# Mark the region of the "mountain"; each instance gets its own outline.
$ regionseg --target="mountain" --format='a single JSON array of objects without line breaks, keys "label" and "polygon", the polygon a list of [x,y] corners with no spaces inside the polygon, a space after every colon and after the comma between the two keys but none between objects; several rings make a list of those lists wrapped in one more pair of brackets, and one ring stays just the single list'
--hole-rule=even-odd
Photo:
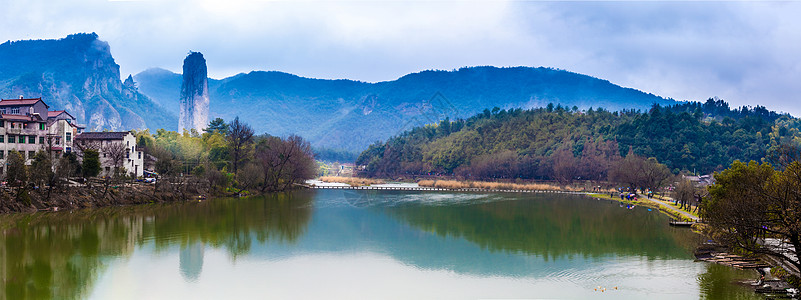
[{"label": "mountain", "polygon": [[[314,146],[359,151],[378,140],[384,140],[414,127],[434,123],[446,118],[450,119],[465,118],[487,109],[497,107],[506,109],[542,107],[550,103],[583,109],[603,107],[608,110],[636,109],[643,110],[650,108],[652,104],[669,105],[676,101],[613,84],[608,81],[558,69],[522,67],[502,68],[484,66],[464,68],[452,71],[426,71],[410,74],[393,81],[370,83],[348,80],[312,79],[275,71],[255,71],[218,80],[209,80],[210,100],[210,118],[220,117],[228,121],[237,116],[254,127],[256,131],[279,135],[296,133],[310,140]],[[177,111],[180,89],[181,75],[160,69],[150,69],[134,76],[142,92],[172,111]]]},{"label": "mountain", "polygon": [[89,34],[74,34],[58,40],[36,40],[10,41],[0,44],[0,97],[5,98],[15,98],[21,95],[27,98],[40,97],[49,105],[51,110],[65,109],[78,119],[78,123],[87,125],[87,130],[119,130],[138,129],[177,128],[177,119],[175,115],[167,112],[145,95],[139,92],[132,78],[124,84],[121,80],[119,68],[112,57],[108,43],[101,41],[95,33]]}]

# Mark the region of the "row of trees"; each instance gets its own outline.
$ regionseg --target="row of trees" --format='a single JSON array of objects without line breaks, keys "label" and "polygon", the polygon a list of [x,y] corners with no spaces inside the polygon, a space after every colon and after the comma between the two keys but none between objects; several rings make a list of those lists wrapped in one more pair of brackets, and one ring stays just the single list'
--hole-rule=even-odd
[{"label": "row of trees", "polygon": [[251,127],[237,118],[227,123],[222,119],[218,118],[210,122],[204,133],[188,131],[181,134],[161,129],[154,134],[147,131],[137,132],[137,145],[151,154],[155,162],[155,171],[168,179],[192,174],[197,179],[206,179],[213,190],[220,192],[228,192],[239,193],[246,190],[264,192],[286,190],[296,184],[311,178],[316,174],[316,165],[310,144],[298,136],[278,137],[265,134],[257,136]]}]

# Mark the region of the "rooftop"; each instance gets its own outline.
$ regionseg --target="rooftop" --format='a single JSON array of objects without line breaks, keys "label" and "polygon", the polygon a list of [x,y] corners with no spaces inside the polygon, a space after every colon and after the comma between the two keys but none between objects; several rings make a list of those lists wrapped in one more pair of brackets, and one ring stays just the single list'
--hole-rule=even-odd
[{"label": "rooftop", "polygon": [[55,111],[48,111],[48,118],[53,117],[55,117],[66,111],[64,110],[57,110]]},{"label": "rooftop", "polygon": [[[42,99],[40,98],[31,98],[29,99],[4,99],[0,100],[0,106],[6,106],[25,105],[32,105],[40,101],[44,103]],[[50,107],[48,106],[45,104],[46,107]]]},{"label": "rooftop", "polygon": [[91,140],[121,140],[125,138],[131,132],[126,131],[124,132],[85,132],[80,134],[75,137],[76,139]]}]

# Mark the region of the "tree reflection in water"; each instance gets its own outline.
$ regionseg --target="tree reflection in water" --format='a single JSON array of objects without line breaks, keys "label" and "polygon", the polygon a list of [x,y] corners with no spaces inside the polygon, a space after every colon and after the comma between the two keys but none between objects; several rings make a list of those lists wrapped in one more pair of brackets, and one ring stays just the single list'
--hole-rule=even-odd
[{"label": "tree reflection in water", "polygon": [[311,215],[313,192],[283,193],[243,199],[217,199],[210,201],[108,208],[67,212],[4,216],[0,223],[0,271],[3,299],[70,299],[87,297],[98,274],[103,271],[107,260],[130,257],[135,247],[152,242],[157,249],[163,250],[173,246],[180,246],[180,270],[186,280],[197,280],[202,269],[203,247],[225,248],[233,260],[249,251],[253,240],[262,243],[293,243],[306,232]]}]

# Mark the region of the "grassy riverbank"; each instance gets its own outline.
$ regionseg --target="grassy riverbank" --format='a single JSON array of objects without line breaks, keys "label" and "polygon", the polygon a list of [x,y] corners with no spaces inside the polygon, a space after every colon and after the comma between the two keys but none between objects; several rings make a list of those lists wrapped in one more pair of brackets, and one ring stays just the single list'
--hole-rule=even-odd
[{"label": "grassy riverbank", "polygon": [[[633,200],[623,199],[617,196],[613,197],[608,193],[604,194],[596,193],[588,193],[587,195],[595,198],[607,200],[612,200],[627,204],[638,205],[649,208],[656,209],[672,218],[677,221],[693,221],[693,220],[684,216],[680,213],[674,210],[668,209],[659,204],[655,203],[648,199],[644,198],[637,198],[637,200]],[[675,208],[678,210],[678,207]]]}]

